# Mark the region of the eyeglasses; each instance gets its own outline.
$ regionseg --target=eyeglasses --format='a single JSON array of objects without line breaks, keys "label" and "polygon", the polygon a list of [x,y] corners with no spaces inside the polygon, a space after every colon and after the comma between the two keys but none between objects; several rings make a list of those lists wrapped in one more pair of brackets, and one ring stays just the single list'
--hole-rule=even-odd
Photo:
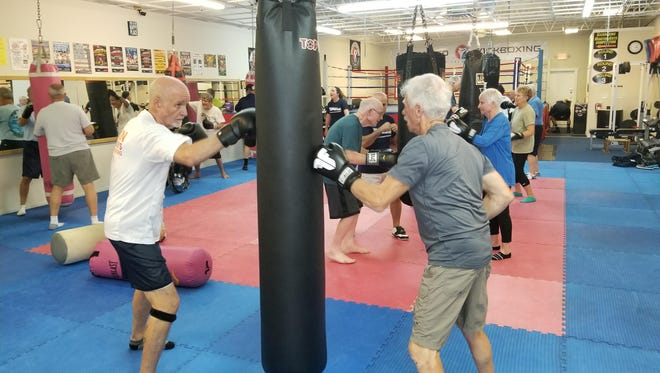
[{"label": "eyeglasses", "polygon": [[375,112],[379,117],[383,115],[384,114],[384,110],[383,112],[376,111],[378,110],[372,108],[371,110]]}]

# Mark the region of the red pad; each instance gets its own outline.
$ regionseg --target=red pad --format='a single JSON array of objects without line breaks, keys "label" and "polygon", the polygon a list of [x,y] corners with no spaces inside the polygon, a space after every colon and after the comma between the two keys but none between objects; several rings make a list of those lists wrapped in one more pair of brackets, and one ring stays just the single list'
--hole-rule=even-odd
[{"label": "red pad", "polygon": [[[185,287],[198,287],[206,283],[211,276],[213,265],[213,261],[209,253],[205,249],[191,247],[161,246],[162,253],[166,260],[168,268],[172,276],[175,285]],[[122,279],[122,272],[117,253],[111,244],[108,240],[104,240],[95,245],[95,251],[89,261],[90,271],[94,276],[107,278]]]}]

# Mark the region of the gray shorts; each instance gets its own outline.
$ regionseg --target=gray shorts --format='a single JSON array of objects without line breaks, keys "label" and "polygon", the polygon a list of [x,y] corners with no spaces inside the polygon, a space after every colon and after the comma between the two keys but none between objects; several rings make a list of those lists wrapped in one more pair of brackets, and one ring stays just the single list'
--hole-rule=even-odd
[{"label": "gray shorts", "polygon": [[473,333],[482,329],[485,325],[488,301],[487,292],[487,281],[492,265],[489,263],[481,269],[464,269],[427,265],[424,271],[417,299],[414,306],[414,319],[413,328],[410,340],[418,345],[431,350],[438,350],[445,344],[453,326],[455,324],[465,333]]},{"label": "gray shorts", "polygon": [[126,243],[127,242],[110,240],[119,257],[122,271],[123,278],[129,281],[133,288],[143,291],[150,291],[159,289],[173,282],[172,277],[166,265],[166,261],[162,254],[159,244],[155,243],[150,245]]},{"label": "gray shorts", "polygon": [[99,174],[96,168],[92,154],[90,149],[76,151],[59,156],[50,156],[51,180],[51,184],[63,187],[70,185],[73,181],[73,176],[76,176],[81,185],[88,184],[99,179]]}]

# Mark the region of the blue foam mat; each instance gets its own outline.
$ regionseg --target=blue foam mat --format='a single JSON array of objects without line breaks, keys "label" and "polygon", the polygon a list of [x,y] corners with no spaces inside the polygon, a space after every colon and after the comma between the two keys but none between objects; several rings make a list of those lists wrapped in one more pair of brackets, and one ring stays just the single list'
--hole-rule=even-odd
[{"label": "blue foam mat", "polygon": [[624,234],[620,227],[631,228],[655,228],[660,227],[660,215],[655,211],[648,209],[615,208],[602,206],[570,205],[571,208],[566,208],[566,222],[567,226],[574,223],[589,223],[595,225],[615,225],[619,227],[619,233]]},{"label": "blue foam mat", "polygon": [[630,347],[637,347],[650,350],[660,351],[660,297],[657,292],[653,293],[599,287],[567,283],[566,288],[566,335],[580,339]]},{"label": "blue foam mat", "polygon": [[660,252],[656,255],[641,254],[618,251],[612,251],[605,253],[601,250],[583,249],[574,248],[566,252],[566,282],[576,284],[644,292],[660,294]]},{"label": "blue foam mat", "polygon": [[620,346],[616,346],[605,343],[600,343],[572,338],[567,338],[566,347],[565,371],[573,373],[616,372],[657,373],[660,366],[660,352]]},{"label": "blue foam mat", "polygon": [[[658,242],[658,237],[660,237],[660,227],[651,228],[636,226],[629,226],[623,229],[619,226],[611,224],[602,224],[598,225],[589,223],[582,223],[574,222],[566,225],[566,235],[567,253],[574,248],[583,248],[606,251],[619,251],[628,253],[647,254],[660,254],[660,246]],[[590,270],[586,267],[581,270]],[[618,221],[614,221],[610,223],[615,223]]]}]

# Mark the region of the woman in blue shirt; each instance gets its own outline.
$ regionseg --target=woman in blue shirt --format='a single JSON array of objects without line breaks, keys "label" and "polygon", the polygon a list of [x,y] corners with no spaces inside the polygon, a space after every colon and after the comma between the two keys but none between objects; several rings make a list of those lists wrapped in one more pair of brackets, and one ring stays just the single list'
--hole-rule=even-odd
[{"label": "woman in blue shirt", "polygon": [[[490,161],[498,172],[509,186],[515,185],[515,173],[511,149],[511,127],[508,119],[500,110],[500,104],[503,96],[496,89],[490,88],[480,93],[478,109],[485,116],[481,133],[474,137],[473,142]],[[493,261],[511,258],[512,224],[508,206],[498,215],[490,220],[490,231],[493,250],[501,250],[492,256]]]}]

